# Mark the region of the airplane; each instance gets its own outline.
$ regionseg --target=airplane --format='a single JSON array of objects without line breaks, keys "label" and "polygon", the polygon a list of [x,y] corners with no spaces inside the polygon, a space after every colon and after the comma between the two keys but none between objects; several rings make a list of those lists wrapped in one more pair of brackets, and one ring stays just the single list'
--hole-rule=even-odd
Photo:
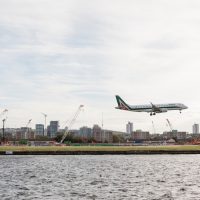
[{"label": "airplane", "polygon": [[155,113],[163,113],[172,110],[179,110],[181,114],[181,111],[188,108],[188,107],[181,103],[177,103],[161,104],[155,104],[151,103],[148,105],[130,105],[126,103],[122,99],[119,95],[116,95],[116,99],[117,101],[118,107],[114,107],[117,109],[129,111],[136,112],[145,112],[150,113],[150,116],[155,115],[157,114]]}]

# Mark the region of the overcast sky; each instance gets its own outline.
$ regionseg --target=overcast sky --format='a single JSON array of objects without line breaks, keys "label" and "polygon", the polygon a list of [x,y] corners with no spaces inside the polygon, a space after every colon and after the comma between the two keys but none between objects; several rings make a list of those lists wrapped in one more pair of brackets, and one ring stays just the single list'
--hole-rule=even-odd
[{"label": "overcast sky", "polygon": [[[174,129],[191,132],[193,122],[200,123],[200,96],[199,92],[200,80],[200,0],[175,0],[171,1],[165,0],[112,0],[23,0],[0,0],[0,111],[6,108],[9,110],[8,115],[7,127],[16,127],[25,126],[29,118],[33,120],[31,126],[34,127],[35,123],[43,123],[44,119],[40,112],[48,113],[48,120],[60,120],[61,129],[65,121],[70,120],[80,104],[85,104],[85,109],[81,113],[74,127],[75,128],[85,125],[101,124],[103,112],[104,128],[124,131],[126,122],[130,121],[134,123],[134,129],[140,129],[153,131],[152,124],[153,120],[158,133],[170,129],[166,125],[166,117],[170,120]],[[171,103],[181,102],[190,108],[181,114],[176,110],[151,117],[146,113],[138,113],[116,110],[115,94],[120,95],[128,104]]]}]

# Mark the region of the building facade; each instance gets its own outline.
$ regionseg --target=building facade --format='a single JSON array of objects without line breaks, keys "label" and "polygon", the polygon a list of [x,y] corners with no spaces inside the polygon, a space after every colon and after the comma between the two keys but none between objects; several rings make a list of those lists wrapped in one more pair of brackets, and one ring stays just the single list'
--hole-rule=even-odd
[{"label": "building facade", "polygon": [[103,130],[102,133],[102,142],[112,143],[113,141],[113,132],[111,131]]},{"label": "building facade", "polygon": [[92,131],[92,136],[96,142],[102,142],[102,131],[100,126],[96,125],[94,125]]},{"label": "building facade", "polygon": [[15,136],[16,140],[27,139],[29,139],[29,133],[33,132],[32,131],[31,128],[27,127],[22,127],[17,131]]},{"label": "building facade", "polygon": [[88,139],[92,137],[92,129],[85,126],[83,127],[81,127],[79,131],[79,134],[81,138],[83,138]]},{"label": "building facade", "polygon": [[36,124],[35,128],[35,132],[36,136],[44,136],[44,125],[42,124]]},{"label": "building facade", "polygon": [[126,124],[126,133],[131,134],[133,131],[133,123],[129,122]]},{"label": "building facade", "polygon": [[132,132],[131,135],[131,139],[134,140],[149,140],[150,138],[150,133],[146,131],[137,130],[137,131]]},{"label": "building facade", "polygon": [[197,124],[195,123],[192,128],[193,134],[199,134],[199,124]]},{"label": "building facade", "polygon": [[169,132],[164,132],[163,135],[164,139],[174,139],[175,138],[179,140],[183,140],[186,139],[187,135],[187,133],[185,132],[180,132],[176,130],[173,130]]},{"label": "building facade", "polygon": [[178,140],[185,140],[187,137],[187,132],[177,132],[176,136]]},{"label": "building facade", "polygon": [[59,129],[59,122],[57,121],[50,121],[49,131],[49,135],[51,139],[52,138],[56,137],[56,135]]}]

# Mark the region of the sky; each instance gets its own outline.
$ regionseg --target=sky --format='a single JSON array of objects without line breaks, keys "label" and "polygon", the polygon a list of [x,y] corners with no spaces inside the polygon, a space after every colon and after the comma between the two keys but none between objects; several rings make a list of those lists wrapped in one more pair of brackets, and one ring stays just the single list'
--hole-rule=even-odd
[{"label": "sky", "polygon": [[[199,74],[200,70],[200,2],[196,0],[175,0],[171,1],[163,0],[109,0],[12,0],[0,0],[0,110],[9,109],[6,127],[24,127],[30,118],[32,120],[31,126],[34,127],[36,123],[45,123],[41,112],[48,114],[47,121],[54,120],[59,120],[61,128],[71,120],[79,105],[83,103],[84,109],[80,114],[73,128],[78,128],[84,125],[91,127],[95,124],[103,125],[105,129],[125,131],[125,126],[128,121],[133,122],[135,130],[140,129],[154,132],[152,125],[153,120],[157,132],[167,131],[170,129],[166,125],[166,119],[170,120],[174,129],[191,132],[193,123],[200,123],[200,96],[198,88],[200,84]],[[116,110],[115,94],[120,95],[128,104],[171,103],[183,103],[190,108],[180,114],[177,110],[150,117],[148,113],[138,113]]]}]

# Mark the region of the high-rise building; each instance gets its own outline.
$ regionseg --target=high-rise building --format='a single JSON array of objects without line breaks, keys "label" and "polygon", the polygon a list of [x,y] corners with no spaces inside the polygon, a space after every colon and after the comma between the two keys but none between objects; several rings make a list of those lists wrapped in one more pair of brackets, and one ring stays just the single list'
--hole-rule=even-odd
[{"label": "high-rise building", "polygon": [[193,134],[199,134],[199,124],[197,124],[195,123],[192,128],[193,130]]},{"label": "high-rise building", "polygon": [[57,121],[50,121],[49,132],[51,138],[56,137],[56,133],[58,132],[59,128],[59,122]]},{"label": "high-rise building", "polygon": [[127,125],[126,123],[126,131],[129,135],[130,134],[133,132],[133,123],[129,122],[128,123]]},{"label": "high-rise building", "polygon": [[42,124],[36,124],[36,129],[35,130],[36,136],[44,136],[44,125]]}]

